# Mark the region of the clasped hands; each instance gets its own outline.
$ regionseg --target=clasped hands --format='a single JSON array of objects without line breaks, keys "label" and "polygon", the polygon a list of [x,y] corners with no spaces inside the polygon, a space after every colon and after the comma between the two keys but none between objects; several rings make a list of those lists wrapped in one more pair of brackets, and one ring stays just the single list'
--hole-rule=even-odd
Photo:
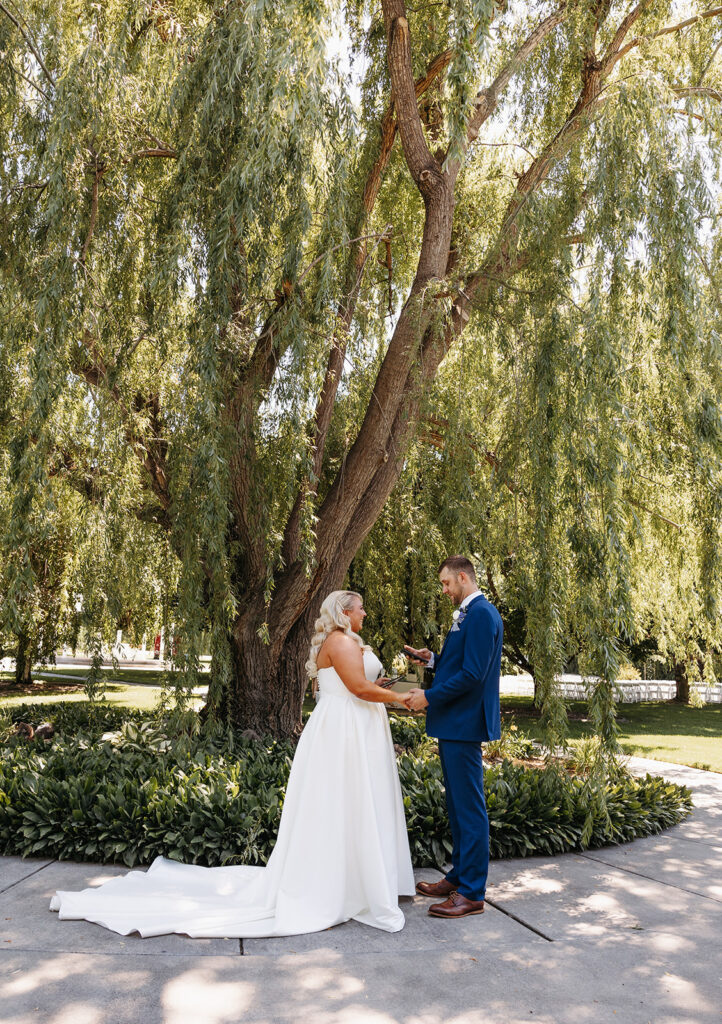
[{"label": "clasped hands", "polygon": [[406,705],[410,710],[417,711],[423,710],[429,705],[424,690],[418,688],[414,688],[405,695],[406,699]]},{"label": "clasped hands", "polygon": [[[424,694],[424,691],[418,688],[415,688],[405,693],[400,693],[394,692],[393,696],[396,703],[404,705],[407,709],[416,711],[421,710],[426,707],[428,703]],[[388,681],[385,676],[375,681],[380,685]]]},{"label": "clasped hands", "polygon": [[[428,701],[424,691],[420,688],[416,687],[404,694],[396,694],[397,701],[406,706],[409,710],[416,711],[421,711],[428,707]],[[432,652],[426,648],[418,650],[407,646],[405,652],[413,663],[421,665],[427,664]],[[413,657],[414,653],[422,656],[418,659]]]},{"label": "clasped hands", "polygon": [[[405,693],[394,693],[395,702],[402,704],[412,711],[421,711],[429,705],[424,692],[421,688],[415,688]],[[377,681],[379,683],[386,681],[382,679]]]}]

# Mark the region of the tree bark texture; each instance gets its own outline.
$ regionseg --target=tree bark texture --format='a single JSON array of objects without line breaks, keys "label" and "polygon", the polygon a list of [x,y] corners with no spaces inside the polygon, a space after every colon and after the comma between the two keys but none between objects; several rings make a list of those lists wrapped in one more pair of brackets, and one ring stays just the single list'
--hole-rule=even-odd
[{"label": "tree bark texture", "polygon": [[676,703],[689,704],[690,700],[690,683],[685,661],[674,659],[674,671],[676,687],[675,699]]},{"label": "tree bark texture", "polygon": [[31,640],[27,633],[21,632],[18,637],[16,656],[15,681],[16,687],[24,686],[32,682],[32,645]]}]

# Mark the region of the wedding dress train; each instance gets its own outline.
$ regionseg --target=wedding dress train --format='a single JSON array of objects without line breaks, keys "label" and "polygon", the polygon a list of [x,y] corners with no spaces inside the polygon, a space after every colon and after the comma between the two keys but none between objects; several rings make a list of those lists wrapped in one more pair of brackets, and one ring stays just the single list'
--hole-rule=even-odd
[{"label": "wedding dress train", "polygon": [[[401,792],[385,705],[363,701],[350,693],[333,667],[318,672],[319,700],[300,737],[289,779],[276,843],[266,867],[241,866],[207,867],[182,864],[158,856],[146,873],[137,870],[81,892],[57,892],[49,905],[63,919],[85,919],[124,935],[137,931],[144,937],[176,932],[195,937],[254,937],[292,935],[322,930],[350,919],[392,932],[402,929],[405,919],[398,905],[398,895],[412,895],[415,890]],[[364,668],[368,680],[377,678],[382,665],[372,652],[365,651]]]}]

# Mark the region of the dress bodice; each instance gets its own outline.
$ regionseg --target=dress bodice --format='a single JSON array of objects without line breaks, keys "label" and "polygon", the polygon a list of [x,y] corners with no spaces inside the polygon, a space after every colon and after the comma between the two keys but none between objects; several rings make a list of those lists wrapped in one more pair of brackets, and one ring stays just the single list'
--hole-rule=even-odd
[{"label": "dress bodice", "polygon": [[[333,694],[343,696],[354,697],[342,681],[335,668],[330,666],[325,668],[318,668],[318,689],[319,697],[326,694]],[[377,656],[370,650],[365,650],[363,654],[364,674],[369,681],[375,681],[383,671],[383,665]]]}]

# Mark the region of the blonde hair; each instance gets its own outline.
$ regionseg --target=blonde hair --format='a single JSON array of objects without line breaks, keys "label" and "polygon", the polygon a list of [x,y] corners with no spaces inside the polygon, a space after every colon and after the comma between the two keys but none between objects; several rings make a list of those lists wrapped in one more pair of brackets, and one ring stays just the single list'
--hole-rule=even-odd
[{"label": "blonde hair", "polygon": [[354,599],[361,599],[361,595],[355,592],[347,591],[334,591],[325,598],[321,606],[319,616],[315,622],[308,661],[305,666],[309,676],[314,682],[313,692],[317,691],[315,681],[318,673],[317,658],[320,648],[331,633],[337,629],[342,631],[358,643],[362,651],[371,650],[370,646],[364,643],[361,637],[351,629],[349,618],[343,612],[351,608]]}]

